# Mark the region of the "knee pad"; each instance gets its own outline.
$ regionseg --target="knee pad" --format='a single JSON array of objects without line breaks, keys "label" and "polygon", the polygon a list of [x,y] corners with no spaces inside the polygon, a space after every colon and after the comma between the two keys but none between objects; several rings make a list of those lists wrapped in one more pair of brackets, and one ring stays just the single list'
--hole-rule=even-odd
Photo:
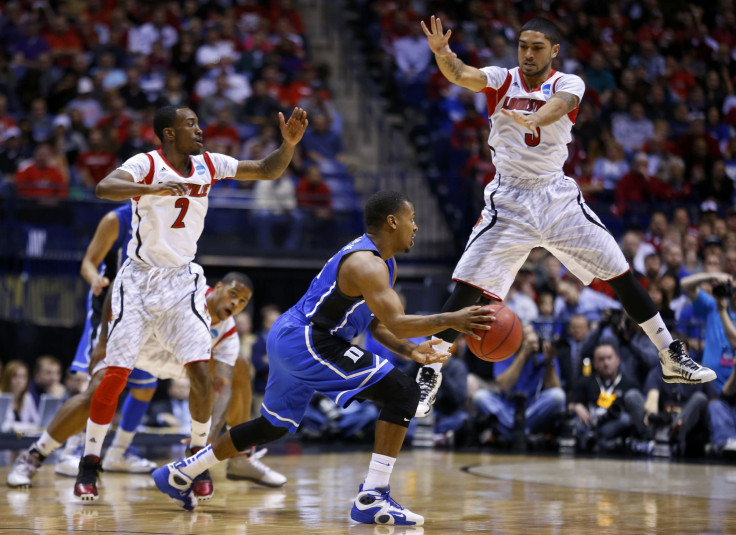
[{"label": "knee pad", "polygon": [[90,418],[94,423],[101,424],[109,424],[114,416],[119,396],[125,387],[130,370],[126,368],[118,367],[108,367],[102,380],[95,392],[92,398],[90,410]]},{"label": "knee pad", "polygon": [[241,452],[245,451],[253,446],[258,446],[278,439],[287,434],[288,430],[282,427],[277,427],[272,424],[262,416],[253,420],[239,424],[230,429],[229,433],[232,441],[237,450]]},{"label": "knee pad", "polygon": [[419,402],[420,392],[419,386],[414,379],[393,368],[388,374],[377,383],[364,391],[365,397],[382,406],[378,419],[394,424],[407,427],[414,416]]}]

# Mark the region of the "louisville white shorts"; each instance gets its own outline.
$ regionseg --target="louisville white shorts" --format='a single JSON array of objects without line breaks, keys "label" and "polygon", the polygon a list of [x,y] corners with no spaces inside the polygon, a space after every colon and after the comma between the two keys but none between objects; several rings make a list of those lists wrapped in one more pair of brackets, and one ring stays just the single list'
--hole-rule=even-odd
[{"label": "louisville white shorts", "polygon": [[610,280],[626,272],[629,266],[615,240],[592,210],[588,207],[576,182],[572,178],[564,176],[550,180],[529,181],[498,175],[486,187],[484,193],[486,204],[469,238],[464,252],[453,273],[453,280],[461,281],[484,290],[488,295],[502,300],[506,295],[518,271],[534,247],[542,247],[558,258],[563,265],[587,286],[595,278]]},{"label": "louisville white shorts", "polygon": [[157,268],[141,265],[129,259],[125,262],[114,282],[112,298],[112,317],[109,323],[106,365],[128,368],[138,367],[161,378],[159,374],[137,365],[139,357],[162,351],[171,353],[181,366],[194,362],[209,360],[211,354],[210,317],[206,307],[206,281],[201,267],[193,262],[181,268]]}]

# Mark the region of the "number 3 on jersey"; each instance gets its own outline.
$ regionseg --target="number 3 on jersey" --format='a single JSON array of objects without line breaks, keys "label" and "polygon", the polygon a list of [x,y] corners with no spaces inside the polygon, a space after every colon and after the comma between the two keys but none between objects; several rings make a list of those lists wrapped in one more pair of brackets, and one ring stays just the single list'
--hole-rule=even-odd
[{"label": "number 3 on jersey", "polygon": [[541,140],[541,134],[540,129],[538,126],[535,133],[526,133],[524,137],[527,146],[534,147],[538,146]]},{"label": "number 3 on jersey", "polygon": [[183,197],[176,200],[174,204],[175,207],[180,209],[180,212],[176,220],[173,224],[171,228],[185,228],[184,219],[188,210],[189,204],[189,199],[184,197]]}]

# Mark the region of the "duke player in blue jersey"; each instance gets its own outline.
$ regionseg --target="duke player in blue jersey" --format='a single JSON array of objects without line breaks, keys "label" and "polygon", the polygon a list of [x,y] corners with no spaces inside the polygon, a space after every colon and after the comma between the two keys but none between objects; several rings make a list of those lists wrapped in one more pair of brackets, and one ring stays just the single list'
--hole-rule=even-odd
[{"label": "duke player in blue jersey", "polygon": [[472,329],[487,329],[493,318],[475,306],[448,313],[424,316],[405,314],[399,298],[393,287],[396,277],[395,254],[410,251],[417,228],[414,219],[414,207],[404,194],[393,192],[379,192],[368,200],[365,209],[366,234],[346,245],[328,261],[299,302],[280,317],[270,330],[267,342],[270,369],[267,387],[259,418],[234,427],[200,452],[155,470],[153,476],[157,487],[189,511],[198,503],[191,489],[193,480],[201,473],[219,462],[251,447],[275,440],[297,429],[314,392],[321,392],[343,407],[355,400],[371,400],[382,408],[376,426],[374,450],[366,479],[360,487],[351,512],[353,521],[369,524],[422,525],[423,517],[399,506],[389,495],[389,477],[419,400],[419,389],[415,381],[396,369],[385,359],[351,343],[352,339],[369,328],[375,339],[391,350],[421,363],[444,362],[450,354],[436,352],[432,340],[414,344],[407,338],[428,336],[450,327],[473,337]]}]

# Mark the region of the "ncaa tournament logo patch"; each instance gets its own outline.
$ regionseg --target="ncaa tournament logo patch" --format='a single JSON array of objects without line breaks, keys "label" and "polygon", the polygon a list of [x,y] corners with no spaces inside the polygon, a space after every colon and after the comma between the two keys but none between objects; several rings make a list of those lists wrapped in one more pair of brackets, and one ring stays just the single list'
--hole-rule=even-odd
[{"label": "ncaa tournament logo patch", "polygon": [[541,89],[543,94],[545,97],[549,97],[551,92],[551,85],[549,84],[544,84]]},{"label": "ncaa tournament logo patch", "polygon": [[195,166],[195,169],[198,175],[203,175],[205,172],[205,167],[199,164]]}]

